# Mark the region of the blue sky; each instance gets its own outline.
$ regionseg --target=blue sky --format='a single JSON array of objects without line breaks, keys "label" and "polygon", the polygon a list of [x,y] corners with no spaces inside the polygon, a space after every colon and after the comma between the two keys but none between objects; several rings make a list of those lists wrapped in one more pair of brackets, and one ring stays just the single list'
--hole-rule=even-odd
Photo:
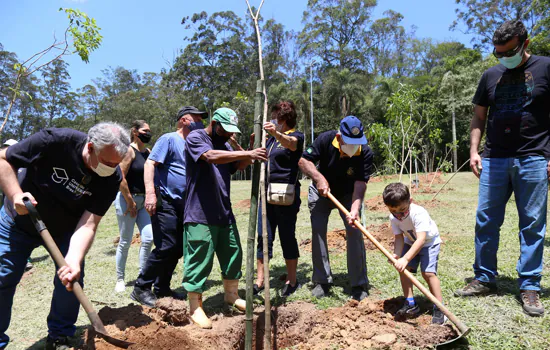
[{"label": "blue sky", "polygon": [[[183,17],[201,11],[209,13],[225,10],[231,10],[242,16],[246,15],[247,8],[245,0],[204,0],[200,1],[178,0],[0,0],[0,22],[2,26],[0,33],[0,41],[5,49],[16,53],[20,59],[25,59],[52,44],[54,33],[60,38],[68,22],[64,14],[57,11],[61,7],[68,7],[82,10],[96,19],[104,39],[101,47],[90,55],[90,63],[84,64],[76,55],[65,59],[70,65],[69,71],[73,89],[82,87],[101,75],[101,70],[111,66],[122,66],[129,69],[136,69],[140,72],[158,72],[172,60],[184,43],[185,29],[180,23]],[[449,26],[455,18],[455,0],[378,0],[378,5],[374,13],[375,18],[381,17],[386,10],[392,9],[404,15],[404,23],[406,27],[417,26],[416,35],[420,38],[429,37],[439,40],[458,40],[469,46],[470,37],[457,31],[450,31]],[[307,0],[266,0],[262,12],[263,18],[274,18],[288,29],[300,30],[303,11],[306,9]],[[252,5],[259,5],[260,0],[250,0]]]}]

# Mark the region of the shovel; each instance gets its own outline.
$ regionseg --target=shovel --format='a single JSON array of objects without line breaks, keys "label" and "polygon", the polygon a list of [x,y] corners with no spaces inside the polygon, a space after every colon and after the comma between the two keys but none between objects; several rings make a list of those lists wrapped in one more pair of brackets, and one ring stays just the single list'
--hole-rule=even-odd
[{"label": "shovel", "polygon": [[[470,332],[470,328],[463,323],[448,309],[423,285],[416,279],[412,273],[405,269],[403,273],[425,296],[439,308],[443,313],[458,329],[460,333],[459,337],[438,345],[442,345],[450,343],[462,338]],[[358,220],[354,220],[354,224],[390,261],[395,264],[397,260],[394,258],[392,254],[375,239]],[[338,209],[348,216],[350,215],[349,211],[328,191],[327,195],[330,200],[338,207]]]},{"label": "shovel", "polygon": [[[78,282],[73,282],[73,292],[84,309],[87,313],[92,325],[92,338],[96,335],[113,345],[125,349],[132,345],[133,343],[114,338],[109,336],[102,322],[90,301],[85,295],[81,286]],[[23,200],[28,211],[31,219],[42,239],[46,248],[52,257],[55,263],[60,267],[68,265],[49,232],[40,217],[38,212],[27,196]]]}]

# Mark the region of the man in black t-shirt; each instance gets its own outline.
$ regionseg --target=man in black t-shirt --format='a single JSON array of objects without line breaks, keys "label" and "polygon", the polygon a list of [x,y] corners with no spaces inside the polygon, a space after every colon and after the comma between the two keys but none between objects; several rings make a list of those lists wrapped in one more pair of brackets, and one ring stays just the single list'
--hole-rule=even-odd
[{"label": "man in black t-shirt", "polygon": [[[489,294],[496,291],[497,257],[500,229],[504,219],[506,205],[513,191],[519,218],[520,257],[517,265],[518,281],[524,312],[532,316],[540,316],[545,312],[539,297],[546,220],[548,181],[547,167],[548,163],[550,132],[550,58],[531,55],[526,52],[529,42],[526,29],[521,21],[505,21],[493,35],[494,55],[502,63],[484,72],[473,100],[475,114],[471,123],[470,165],[475,175],[480,178],[478,207],[476,212],[474,279],[462,289],[455,292],[456,296],[468,296]],[[478,153],[478,147],[487,122],[486,144],[481,157]]]},{"label": "man in black t-shirt", "polygon": [[[362,233],[354,226],[353,222],[359,219],[360,211],[366,189],[366,185],[370,177],[373,159],[373,154],[363,133],[363,127],[359,119],[353,116],[348,116],[341,121],[339,131],[328,131],[319,135],[311,147],[306,149],[299,163],[300,170],[314,181],[309,188],[308,200],[312,229],[312,250],[313,272],[312,279],[315,285],[312,291],[313,296],[320,298],[328,295],[330,286],[333,282],[328,253],[327,238],[327,225],[331,211],[336,207],[326,196],[329,191],[350,211],[351,216],[347,217],[340,213],[346,227],[347,261],[348,272],[352,288],[352,297],[359,301],[368,296],[367,288],[368,282],[366,264],[366,253]],[[318,163],[317,169],[314,163]]]},{"label": "man in black t-shirt", "polygon": [[[71,291],[74,281],[82,283],[84,274],[83,267],[84,257],[91,245],[99,222],[115,198],[122,178],[118,165],[126,153],[130,143],[129,135],[120,125],[112,123],[101,123],[91,128],[88,135],[71,129],[45,129],[0,152],[0,187],[6,195],[6,201],[0,211],[0,350],[8,345],[9,338],[5,333],[9,326],[13,297],[17,285],[22,277],[27,260],[34,248],[43,243],[29,217],[23,199],[27,196],[36,207],[56,243],[64,256],[68,266],[59,268],[54,279],[54,290],[48,322],[48,335],[46,349],[66,348],[69,337],[74,335],[79,308],[79,302]],[[27,168],[20,174],[18,180],[17,172],[18,168]]]}]

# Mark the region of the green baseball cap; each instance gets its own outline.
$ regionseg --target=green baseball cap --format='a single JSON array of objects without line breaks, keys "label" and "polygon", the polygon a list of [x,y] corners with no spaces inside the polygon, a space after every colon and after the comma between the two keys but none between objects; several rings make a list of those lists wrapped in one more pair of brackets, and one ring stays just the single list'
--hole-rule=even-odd
[{"label": "green baseball cap", "polygon": [[221,124],[223,128],[226,132],[235,133],[241,133],[238,127],[238,119],[235,111],[231,109],[227,108],[220,108],[215,111],[213,115],[213,119]]}]

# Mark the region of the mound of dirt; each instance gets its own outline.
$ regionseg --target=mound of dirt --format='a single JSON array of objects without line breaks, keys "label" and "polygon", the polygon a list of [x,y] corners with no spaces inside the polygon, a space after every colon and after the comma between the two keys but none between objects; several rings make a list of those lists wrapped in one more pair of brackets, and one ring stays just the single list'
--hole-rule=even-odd
[{"label": "mound of dirt", "polygon": [[234,208],[241,209],[249,209],[251,205],[250,203],[251,203],[250,199],[244,199],[239,201],[234,204]]},{"label": "mound of dirt", "polygon": [[[346,306],[321,310],[317,309],[314,304],[303,302],[295,302],[275,308],[272,312],[273,349],[293,348],[302,349],[354,349],[377,348],[405,349],[412,348],[431,348],[435,345],[456,337],[458,335],[450,325],[439,326],[431,324],[431,316],[425,313],[415,319],[400,322],[394,321],[394,315],[403,302],[403,298],[384,300],[375,300],[368,298],[361,302],[351,301]],[[223,349],[242,349],[244,345],[245,328],[244,315],[228,317],[221,315],[212,315],[213,329],[203,330],[192,324],[176,327],[163,320],[162,311],[170,310],[177,313],[188,314],[181,304],[166,300],[158,304],[160,311],[133,305],[115,309],[106,306],[100,312],[100,316],[106,325],[107,330],[112,336],[135,343],[128,349]],[[261,307],[255,310],[254,327],[253,349],[262,349],[264,332],[263,311]],[[86,349],[112,350],[117,348],[98,338],[88,339]],[[430,309],[430,304],[419,304],[423,310]]]},{"label": "mound of dirt", "polygon": [[[388,249],[393,250],[394,240],[392,231],[389,223],[385,223],[378,225],[371,225],[366,228],[372,236]],[[346,251],[346,229],[341,230],[335,230],[327,233],[327,244],[329,252],[342,252]],[[300,247],[306,251],[311,252],[311,239],[305,239],[300,243]],[[366,249],[373,250],[377,249],[375,245],[366,238],[364,238]]]},{"label": "mound of dirt", "polygon": [[[132,238],[131,245],[141,245],[141,242],[140,233],[136,233]],[[117,247],[120,241],[120,236],[118,236],[113,240],[113,244]]]},{"label": "mound of dirt", "polygon": [[384,212],[388,210],[385,204],[384,204],[382,196],[378,196],[372,198],[365,201],[366,210],[369,211]]},{"label": "mound of dirt", "polygon": [[[318,310],[313,304],[302,302],[297,302],[285,305],[274,311],[276,320],[274,328],[273,349],[289,348],[308,349],[355,349],[378,348],[406,349],[411,347],[420,348],[427,348],[458,336],[450,325],[441,326],[431,325],[431,316],[425,314],[415,319],[404,322],[396,322],[393,316],[403,302],[402,298],[388,300],[376,301],[366,299],[359,303],[353,300],[343,307]],[[259,319],[256,326],[256,335],[263,335],[262,320]],[[260,348],[260,343],[256,341],[256,349]]]},{"label": "mound of dirt", "polygon": [[[133,304],[122,308],[115,308],[105,307],[98,312],[110,335],[116,338],[135,343],[128,348],[134,350],[157,349],[217,349],[228,350],[240,348],[244,338],[244,316],[228,317],[221,315],[216,315],[211,319],[214,321],[212,330],[202,330],[189,321],[186,302],[174,300],[170,298],[165,298],[158,301],[156,310]],[[90,339],[87,330],[84,335],[86,344],[85,349],[112,350],[119,349],[100,338]]]}]

